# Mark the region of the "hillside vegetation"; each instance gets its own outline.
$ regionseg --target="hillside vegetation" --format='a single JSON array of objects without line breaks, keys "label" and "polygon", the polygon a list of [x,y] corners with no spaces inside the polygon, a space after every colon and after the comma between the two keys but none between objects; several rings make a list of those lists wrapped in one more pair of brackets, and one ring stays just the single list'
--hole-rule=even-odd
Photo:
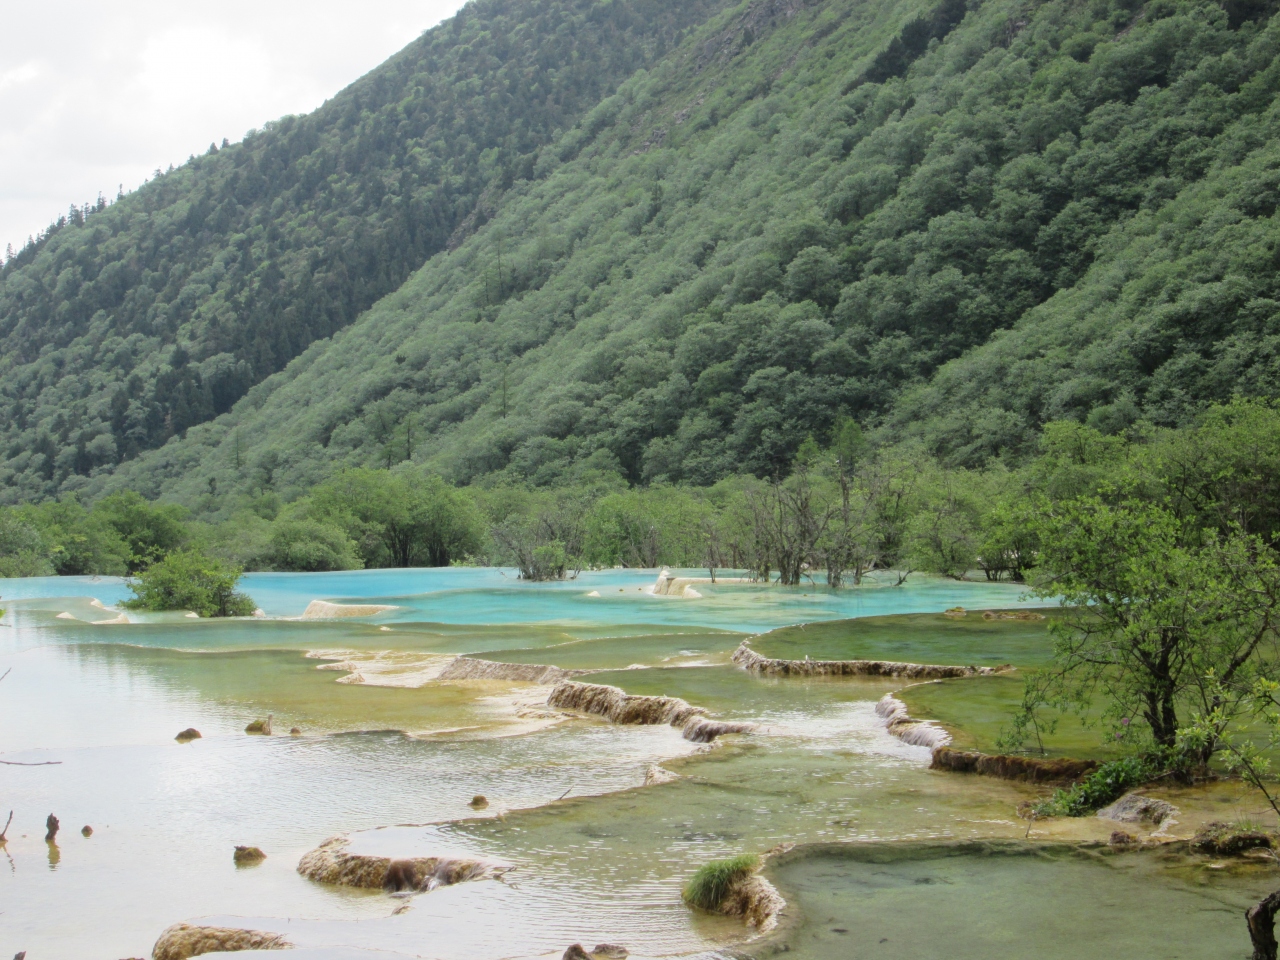
[{"label": "hillside vegetation", "polygon": [[[915,435],[946,462],[977,467],[996,456],[1013,465],[1033,452],[1044,422],[1085,419],[1104,434],[1189,424],[1210,401],[1276,394],[1276,100],[1280,27],[1268,7],[1186,0],[992,1],[750,0],[718,13],[536,152],[459,246],[439,252],[392,294],[254,388],[227,413],[116,469],[62,482],[95,493],[126,486],[222,517],[247,495],[294,499],[341,467],[393,467],[408,460],[456,483],[559,485],[618,475],[629,483],[712,483],[739,473],[785,475],[807,436],[827,445],[841,416],[853,416],[882,444]],[[9,491],[37,489],[41,453],[17,452]],[[57,470],[40,490],[58,489]]]},{"label": "hillside vegetation", "polygon": [[533,178],[536,152],[617,87],[621,80],[660,57],[725,0],[477,0],[309,115],[284,118],[234,144],[224,143],[113,203],[75,208],[0,268],[0,477],[10,501],[71,489],[231,408],[249,387],[282,368],[312,342],[343,328],[429,258],[481,225],[513,182]]},{"label": "hillside vegetation", "polygon": [[[514,183],[491,220],[457,249],[437,255],[393,295],[253,391],[232,413],[130,466],[119,480],[217,511],[209,491],[272,487],[288,498],[343,464],[388,466],[409,458],[462,483],[490,475],[551,485],[604,469],[630,480],[712,482],[736,472],[782,473],[807,435],[823,441],[846,412],[891,438],[917,430],[939,451],[966,463],[1026,450],[1046,419],[1088,417],[1111,433],[1144,418],[1166,425],[1184,424],[1208,401],[1235,393],[1274,394],[1266,350],[1275,230],[1269,177],[1280,24],[1203,2],[986,3],[971,10],[948,4],[777,1],[745,4],[718,16],[650,71],[635,75],[536,160],[541,179]],[[1015,348],[1032,351],[1042,371],[999,360]],[[1195,260],[1195,271],[1180,272],[1176,258]]]}]

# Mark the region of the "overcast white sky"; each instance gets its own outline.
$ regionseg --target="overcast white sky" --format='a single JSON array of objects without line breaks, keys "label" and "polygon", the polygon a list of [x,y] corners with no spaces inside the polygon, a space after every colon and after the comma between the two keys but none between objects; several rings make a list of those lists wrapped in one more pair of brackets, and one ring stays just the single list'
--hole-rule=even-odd
[{"label": "overcast white sky", "polygon": [[463,5],[460,0],[81,0],[5,0],[0,9],[0,253],[11,242],[15,249],[70,206],[138,187],[158,167],[177,165],[221,139],[240,140],[245,132],[279,116],[309,111]]}]

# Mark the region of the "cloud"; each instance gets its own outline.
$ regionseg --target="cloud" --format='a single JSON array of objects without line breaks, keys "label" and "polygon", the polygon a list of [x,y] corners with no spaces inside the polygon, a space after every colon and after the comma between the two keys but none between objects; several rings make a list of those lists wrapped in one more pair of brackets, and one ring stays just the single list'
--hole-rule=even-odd
[{"label": "cloud", "polygon": [[225,138],[234,141],[278,116],[308,112],[459,8],[462,0],[223,0],[216,4],[181,4],[166,0],[44,0],[9,9],[0,39],[0,251],[10,242],[16,247],[71,206],[138,187],[155,169],[179,164]]}]

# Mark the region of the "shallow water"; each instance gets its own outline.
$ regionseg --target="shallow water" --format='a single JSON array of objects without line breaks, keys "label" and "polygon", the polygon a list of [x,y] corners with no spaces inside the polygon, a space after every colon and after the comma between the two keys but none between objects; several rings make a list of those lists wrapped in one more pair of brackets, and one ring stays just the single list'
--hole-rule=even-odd
[{"label": "shallow water", "polygon": [[875,958],[886,960],[933,960],[945,942],[946,956],[955,960],[1111,960],[1116,957],[1209,960],[1250,956],[1247,937],[1242,936],[1244,910],[1257,899],[1257,887],[1275,883],[1275,868],[1255,865],[1232,872],[1196,868],[1177,855],[1141,851],[1116,853],[1047,846],[977,844],[944,849],[907,845],[891,849],[858,848],[816,853],[775,868],[770,872],[797,910],[801,923],[783,939],[788,953],[802,960]]},{"label": "shallow water", "polygon": [[[1026,826],[1012,812],[1030,788],[930,772],[927,751],[891,738],[872,708],[898,681],[759,678],[728,662],[742,637],[801,620],[1014,605],[1021,592],[1015,587],[930,580],[834,593],[818,586],[700,585],[700,601],[648,595],[655,572],[607,571],[567,584],[522,584],[501,570],[461,570],[246,576],[244,585],[270,618],[205,622],[174,615],[135,617],[127,624],[93,625],[121,595],[119,583],[88,578],[4,581],[0,654],[0,759],[51,766],[0,766],[0,817],[16,810],[0,871],[0,957],[27,950],[29,958],[145,956],[160,931],[173,922],[211,916],[286,933],[299,947],[388,950],[402,956],[500,958],[557,955],[570,943],[622,942],[638,956],[692,955],[744,944],[749,934],[737,921],[692,914],[678,901],[682,882],[707,859],[787,843],[1022,836]],[[758,731],[699,747],[668,726],[615,726],[546,709],[547,687],[522,682],[438,682],[435,675],[457,653],[592,671],[584,680],[619,685],[629,693],[680,696],[716,717],[756,722]],[[313,884],[293,872],[300,855],[338,832],[354,834],[355,848],[395,856],[464,850],[516,864],[504,881],[476,881],[418,896],[393,917],[401,899]],[[863,646],[879,630],[881,648],[905,659],[979,662],[1012,644],[1034,661],[1034,636],[1007,629],[930,632],[927,619],[875,623],[870,633],[832,625],[812,655]],[[291,621],[316,599],[393,603],[397,609],[367,619]],[[237,870],[230,857],[233,844],[260,845],[269,857],[261,866]],[[647,769],[659,763],[682,776],[674,783],[642,788]],[[64,825],[55,849],[43,842],[44,816],[53,811]],[[270,713],[277,736],[246,736],[243,726]],[[178,745],[173,735],[191,725],[204,738]],[[492,804],[479,814],[467,802],[479,792]],[[800,656],[805,642],[784,634],[780,639]]]},{"label": "shallow water", "polygon": [[[240,586],[269,616],[299,617],[312,599],[389,603],[398,608],[376,617],[376,623],[423,622],[474,624],[582,623],[595,626],[632,624],[716,626],[731,631],[754,632],[799,622],[941,610],[961,604],[974,609],[1016,606],[1025,590],[1012,584],[963,583],[939,578],[913,577],[905,587],[895,587],[891,577],[869,577],[861,588],[834,591],[812,584],[793,587],[753,584],[698,584],[702,599],[648,596],[656,570],[587,571],[575,580],[556,583],[530,583],[517,580],[513,569],[455,567],[439,569],[375,570],[309,574],[255,573],[245,574]],[[111,605],[131,595],[120,578],[17,578],[0,583],[2,600],[87,596]],[[700,576],[706,571],[678,571],[681,575]]]}]

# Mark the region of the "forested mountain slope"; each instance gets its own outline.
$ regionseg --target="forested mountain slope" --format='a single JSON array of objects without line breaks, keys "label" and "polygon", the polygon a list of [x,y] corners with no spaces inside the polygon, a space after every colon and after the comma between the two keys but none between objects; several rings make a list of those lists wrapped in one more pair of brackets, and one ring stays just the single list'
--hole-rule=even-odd
[{"label": "forested mountain slope", "polygon": [[683,32],[725,5],[725,0],[476,0],[308,116],[287,118],[166,173],[111,205],[74,210],[0,269],[0,475],[8,499],[46,495],[74,487],[230,408],[254,384],[281,368],[311,343],[345,327],[378,298],[394,290],[431,255],[462,239],[489,216],[513,181],[533,179],[536,151],[615,89],[620,81],[677,46]]},{"label": "forested mountain slope", "polygon": [[1179,423],[1214,396],[1275,392],[1270,353],[1276,232],[1273,166],[1279,26],[1266,11],[1188,0],[954,4],[765,0],[724,13],[646,74],[637,75],[537,159],[541,180],[513,184],[492,220],[456,250],[441,254],[354,324],[254,390],[232,413],[141,460],[117,480],[216,511],[227,492],[274,488],[287,495],[346,463],[424,462],[461,482],[495,474],[547,484],[594,469],[619,469],[630,479],[708,481],[744,469],[766,474],[785,468],[799,443],[846,411],[896,437],[916,429],[963,460],[1024,446],[1046,416],[1089,416],[1114,427],[1141,415]]}]

